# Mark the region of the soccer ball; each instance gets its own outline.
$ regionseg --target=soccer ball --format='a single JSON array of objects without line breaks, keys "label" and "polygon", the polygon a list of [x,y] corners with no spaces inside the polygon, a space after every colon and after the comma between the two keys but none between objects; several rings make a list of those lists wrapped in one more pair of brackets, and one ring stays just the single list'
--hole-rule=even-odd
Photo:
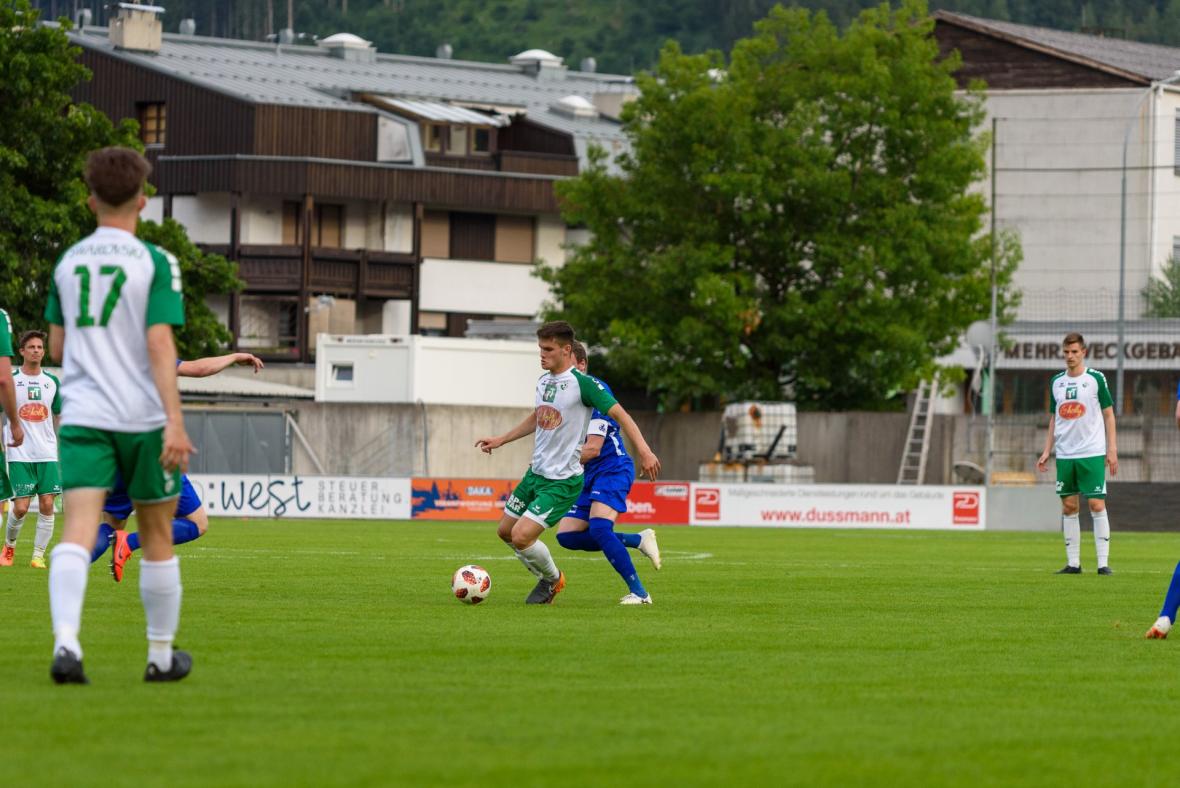
[{"label": "soccer ball", "polygon": [[490,593],[491,581],[489,573],[483,568],[477,565],[465,565],[456,570],[452,579],[452,587],[454,596],[462,602],[469,604],[477,604],[485,600]]}]

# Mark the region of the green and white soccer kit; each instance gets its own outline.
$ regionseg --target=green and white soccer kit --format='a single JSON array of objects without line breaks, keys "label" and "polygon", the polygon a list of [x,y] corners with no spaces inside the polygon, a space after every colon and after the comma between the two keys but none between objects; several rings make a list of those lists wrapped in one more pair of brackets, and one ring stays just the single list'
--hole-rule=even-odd
[{"label": "green and white soccer kit", "polygon": [[151,372],[146,337],[148,327],[155,324],[182,325],[184,320],[179,263],[173,255],[120,229],[103,227],[65,252],[55,268],[45,315],[50,323],[64,327],[66,337],[63,364],[63,406],[59,439],[63,488],[110,488],[120,473],[133,500],[147,503],[175,498],[180,492],[179,471],[164,472],[159,463],[166,415]]},{"label": "green and white soccer kit", "polygon": [[[9,316],[5,310],[0,309],[0,356],[9,357],[13,356],[12,330]],[[10,442],[6,439],[0,446],[0,501],[7,500],[12,497],[12,489],[7,472],[3,449]]]},{"label": "green and white soccer kit", "polygon": [[532,462],[528,471],[514,490],[505,507],[507,513],[520,518],[527,512],[531,518],[547,527],[556,525],[576,501],[582,490],[583,470],[580,460],[580,451],[591,415],[595,408],[605,413],[618,402],[598,381],[572,368],[560,374],[545,373],[538,380],[535,399],[537,422]]},{"label": "green and white soccer kit", "polygon": [[[10,448],[8,456],[10,476],[14,497],[21,498],[44,494],[57,494],[62,492],[58,462],[58,443],[53,417],[61,413],[60,381],[50,373],[43,371],[35,375],[28,375],[18,367],[13,371],[18,413],[25,436],[21,446]],[[6,425],[3,435],[5,446],[11,443],[11,429]]]},{"label": "green and white soccer kit", "polygon": [[1086,367],[1080,375],[1072,376],[1063,371],[1051,378],[1050,393],[1051,411],[1054,415],[1054,438],[1057,474],[1057,495],[1064,497],[1081,494],[1089,498],[1101,499],[1106,496],[1105,459],[1107,448],[1103,410],[1114,405],[1104,374]]}]

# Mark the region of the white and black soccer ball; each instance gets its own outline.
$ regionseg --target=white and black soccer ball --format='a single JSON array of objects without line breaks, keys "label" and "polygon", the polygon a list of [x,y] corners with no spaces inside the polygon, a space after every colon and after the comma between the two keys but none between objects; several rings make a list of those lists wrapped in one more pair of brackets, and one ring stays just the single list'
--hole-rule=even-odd
[{"label": "white and black soccer ball", "polygon": [[472,564],[460,567],[454,574],[452,580],[453,595],[462,602],[469,604],[477,604],[483,601],[488,597],[491,587],[491,580],[490,575],[485,568]]}]

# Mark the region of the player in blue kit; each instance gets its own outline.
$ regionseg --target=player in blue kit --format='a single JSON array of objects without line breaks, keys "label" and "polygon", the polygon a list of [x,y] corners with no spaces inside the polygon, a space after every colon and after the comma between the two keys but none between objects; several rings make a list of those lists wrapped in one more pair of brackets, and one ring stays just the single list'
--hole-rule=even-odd
[{"label": "player in blue kit", "polygon": [[[126,562],[140,547],[139,533],[124,530],[125,524],[134,507],[121,478],[117,478],[115,485],[107,497],[103,508],[104,522],[99,525],[99,532],[90,562],[95,562],[105,554],[108,548],[113,548],[111,571],[116,582],[121,582]],[[208,518],[200,498],[187,476],[181,475],[181,490],[172,524],[173,545],[178,545],[200,538],[208,529]],[[236,364],[251,364],[256,374],[265,364],[253,354],[240,352],[188,361],[177,361],[177,373],[178,377],[208,377]]]},{"label": "player in blue kit", "polygon": [[[1175,623],[1180,605],[1180,562],[1175,569],[1158,618],[1154,625],[1146,632],[1146,639],[1165,639]],[[1177,388],[1177,401],[1175,415],[1177,427],[1180,428],[1180,386]]]},{"label": "player in blue kit", "polygon": [[[640,580],[627,551],[628,547],[637,549],[650,559],[656,570],[662,566],[655,531],[649,528],[639,533],[615,533],[614,523],[618,516],[626,511],[626,499],[635,477],[634,465],[621,439],[619,425],[608,416],[594,409],[581,452],[581,461],[585,469],[583,492],[571,509],[559,524],[557,538],[559,544],[568,549],[604,553],[608,561],[628,586],[629,592],[619,603],[625,605],[651,604],[652,600]],[[577,370],[585,374],[588,366],[587,350],[581,342],[574,341],[573,350]],[[599,379],[592,378],[610,393],[608,385]]]}]

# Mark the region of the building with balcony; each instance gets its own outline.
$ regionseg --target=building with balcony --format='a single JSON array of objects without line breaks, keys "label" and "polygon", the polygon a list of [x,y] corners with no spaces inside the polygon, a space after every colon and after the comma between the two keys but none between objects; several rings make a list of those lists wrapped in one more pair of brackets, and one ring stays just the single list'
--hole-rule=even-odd
[{"label": "building with balcony", "polygon": [[155,173],[147,218],[171,217],[184,224],[195,243],[236,260],[246,288],[239,294],[209,299],[234,334],[238,347],[275,360],[310,361],[317,332],[463,335],[467,321],[534,318],[548,295],[547,286],[532,274],[535,260],[560,265],[576,233],[562,221],[553,185],[584,167],[591,144],[613,155],[626,147],[617,115],[636,90],[630,77],[573,71],[548,51],[526,50],[502,65],[382,54],[356,36],[339,33],[312,46],[259,43],[160,33],[152,7],[125,5],[109,28],[84,27],[70,33],[94,79],[77,87],[75,99],[93,104],[113,119],[136,118]]}]

